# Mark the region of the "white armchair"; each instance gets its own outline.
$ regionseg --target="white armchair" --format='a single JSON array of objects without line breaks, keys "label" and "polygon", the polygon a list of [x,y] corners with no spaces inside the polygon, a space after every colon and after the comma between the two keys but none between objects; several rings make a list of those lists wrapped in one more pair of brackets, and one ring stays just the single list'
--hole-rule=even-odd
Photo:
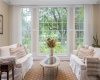
[{"label": "white armchair", "polygon": [[[24,78],[26,74],[32,66],[33,64],[33,57],[32,53],[27,53],[26,51],[25,47],[22,46],[20,49],[18,46],[18,44],[14,44],[9,46],[0,47],[0,56],[1,58],[5,57],[9,57],[7,58],[14,56],[16,57],[16,67],[14,72],[16,73],[14,74],[18,74],[14,76],[15,80],[20,80],[24,79]],[[21,56],[22,57],[20,57],[16,55],[12,55],[11,51],[12,49],[13,54],[15,54],[19,53],[21,54],[17,54]],[[25,51],[25,55],[22,55],[22,52],[23,54]],[[24,50],[23,51],[22,48],[24,49]],[[11,77],[10,80],[12,80]],[[4,77],[4,79],[5,78],[7,77]],[[16,51],[17,49],[17,53]],[[3,76],[1,77],[3,78]],[[16,49],[16,50],[15,51],[15,49]],[[20,50],[22,51],[19,51]],[[11,74],[10,73],[10,75],[11,75]],[[7,79],[5,79],[5,80],[6,80]],[[20,53],[20,52],[21,52],[21,53]]]},{"label": "white armchair", "polygon": [[[100,62],[99,58],[94,55],[97,55],[96,51],[94,52],[95,49],[93,50],[94,49],[89,46],[83,46],[81,47],[80,48],[78,51],[76,50],[73,51],[75,55],[71,55],[70,60],[70,65],[74,74],[75,74],[78,80],[100,80],[100,76],[99,78],[100,75],[100,71],[99,73],[100,69]],[[80,55],[81,53],[82,55],[83,56]],[[99,50],[100,52],[100,49]]]}]

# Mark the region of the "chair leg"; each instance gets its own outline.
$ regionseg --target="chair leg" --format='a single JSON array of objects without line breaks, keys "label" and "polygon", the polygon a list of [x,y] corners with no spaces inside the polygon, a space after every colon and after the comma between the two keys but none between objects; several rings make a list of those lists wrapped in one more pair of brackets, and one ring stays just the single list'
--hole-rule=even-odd
[{"label": "chair leg", "polygon": [[14,66],[12,69],[12,80],[14,80]]},{"label": "chair leg", "polygon": [[1,72],[0,74],[0,80],[1,80]]},{"label": "chair leg", "polygon": [[7,71],[7,80],[9,80],[9,71]]}]

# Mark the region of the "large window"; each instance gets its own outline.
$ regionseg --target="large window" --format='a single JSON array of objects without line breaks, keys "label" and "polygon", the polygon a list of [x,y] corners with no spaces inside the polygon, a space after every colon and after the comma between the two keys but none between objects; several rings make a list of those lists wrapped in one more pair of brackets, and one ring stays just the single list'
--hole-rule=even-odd
[{"label": "large window", "polygon": [[49,52],[49,48],[47,48],[46,44],[46,40],[50,37],[55,37],[57,40],[57,45],[54,49],[54,52],[58,54],[63,54],[67,53],[67,9],[64,7],[45,7],[47,8],[42,7],[44,8],[39,8],[39,53],[44,54],[48,54]]},{"label": "large window", "polygon": [[21,19],[22,33],[22,44],[27,44],[29,49],[31,49],[31,9],[29,8],[22,8],[21,11]]},{"label": "large window", "polygon": [[75,10],[75,47],[76,49],[79,44],[82,45],[83,45],[84,39],[84,8],[82,7],[76,7]]},{"label": "large window", "polygon": [[[49,53],[50,51],[46,44],[46,40],[51,37],[53,37],[57,39],[57,45],[54,49],[54,53],[62,55],[63,54],[67,54],[72,53],[73,49],[78,48],[76,47],[80,44],[83,45],[84,43],[84,9],[83,5],[82,7],[68,6],[70,7],[44,7],[29,9],[31,8],[21,8],[21,17],[22,33],[22,42],[23,44],[27,44],[29,49],[32,49],[33,53],[37,53],[44,54],[44,55]],[[31,15],[32,14],[34,15]]]}]

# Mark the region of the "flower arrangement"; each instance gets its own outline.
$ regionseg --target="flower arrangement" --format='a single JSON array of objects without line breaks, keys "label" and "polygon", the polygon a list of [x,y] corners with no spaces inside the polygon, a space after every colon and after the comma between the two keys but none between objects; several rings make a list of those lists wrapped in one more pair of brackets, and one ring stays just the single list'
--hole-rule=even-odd
[{"label": "flower arrangement", "polygon": [[46,42],[47,46],[50,48],[54,48],[56,45],[57,40],[54,38],[48,38]]},{"label": "flower arrangement", "polygon": [[52,64],[53,64],[53,49],[56,45],[57,40],[54,38],[48,38],[46,42],[47,45],[50,49],[50,53],[49,57],[50,55],[50,59],[49,63]]}]

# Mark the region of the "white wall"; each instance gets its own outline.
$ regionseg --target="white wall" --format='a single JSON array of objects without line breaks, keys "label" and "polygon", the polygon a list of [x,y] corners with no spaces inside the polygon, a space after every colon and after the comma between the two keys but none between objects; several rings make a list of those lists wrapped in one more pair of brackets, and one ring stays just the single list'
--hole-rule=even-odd
[{"label": "white wall", "polygon": [[3,46],[8,45],[9,41],[9,33],[8,35],[9,29],[8,31],[9,27],[8,28],[9,24],[9,19],[8,21],[9,13],[9,7],[5,2],[4,4],[3,0],[0,0],[0,14],[3,15],[3,34],[0,34],[0,46]]},{"label": "white wall", "polygon": [[11,4],[9,7],[9,44],[12,44],[13,40],[12,42],[12,37],[13,33],[12,35],[12,31],[13,23],[12,25],[13,21],[13,12],[12,14],[13,10],[13,6]]},{"label": "white wall", "polygon": [[99,42],[100,45],[100,4],[96,5],[94,5],[94,36],[97,34]]},{"label": "white wall", "polygon": [[98,10],[98,25],[97,32],[98,32],[99,44],[100,46],[100,5],[99,3]]}]

